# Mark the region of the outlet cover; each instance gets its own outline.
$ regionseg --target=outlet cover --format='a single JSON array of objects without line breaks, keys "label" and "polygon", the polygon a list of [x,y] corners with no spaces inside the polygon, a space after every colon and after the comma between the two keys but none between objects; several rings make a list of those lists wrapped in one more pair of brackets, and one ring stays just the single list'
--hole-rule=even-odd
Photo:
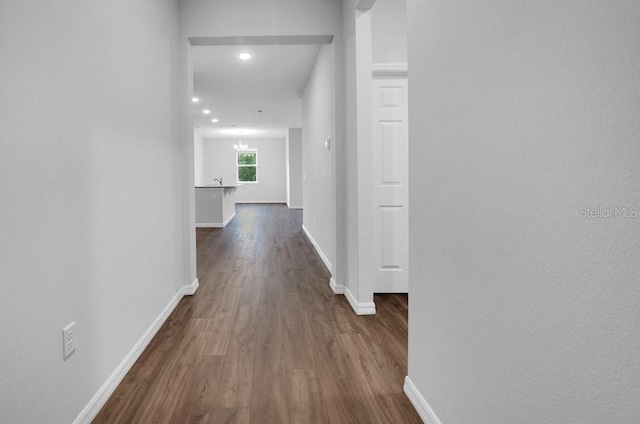
[{"label": "outlet cover", "polygon": [[73,322],[63,329],[63,357],[65,360],[74,352],[76,348],[75,331],[75,322]]}]

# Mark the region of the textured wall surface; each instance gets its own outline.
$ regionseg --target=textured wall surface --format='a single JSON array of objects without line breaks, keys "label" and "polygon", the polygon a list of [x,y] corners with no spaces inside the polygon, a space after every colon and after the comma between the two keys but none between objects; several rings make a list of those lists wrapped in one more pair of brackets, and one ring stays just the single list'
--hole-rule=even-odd
[{"label": "textured wall surface", "polygon": [[[339,83],[342,90],[344,115],[345,119],[344,134],[344,142],[336,145],[337,188],[339,192],[340,203],[338,207],[343,220],[338,226],[341,239],[337,241],[336,250],[342,253],[338,255],[339,268],[344,269],[338,276],[337,283],[346,286],[357,299],[360,295],[359,286],[358,214],[357,159],[357,124],[356,73],[356,10],[357,0],[343,0],[342,5],[342,32],[343,42],[342,59],[344,66]],[[344,257],[344,265],[340,266],[340,257]]]},{"label": "textured wall surface", "polygon": [[[4,338],[0,346],[0,423],[69,423],[74,420],[182,286],[192,282],[185,279],[181,199],[187,186],[182,169],[182,142],[177,135],[176,66],[178,9],[174,0],[87,2],[71,0],[60,2],[39,1],[18,2],[1,0],[0,5],[0,259],[0,326]],[[62,328],[75,320],[77,351],[64,362],[62,356]]]},{"label": "textured wall surface", "polygon": [[[543,1],[479,2],[409,0],[410,148],[410,187],[411,261],[409,337],[409,376],[444,424],[513,423],[640,423],[640,221],[631,208],[640,208],[640,4],[635,0],[547,2]],[[596,208],[628,208],[612,217]]]},{"label": "textured wall surface", "polygon": [[306,87],[302,101],[303,128],[302,133],[302,171],[306,178],[302,180],[303,188],[303,221],[305,226],[332,264],[335,264],[334,187],[332,183],[334,171],[333,166],[333,158],[335,147],[330,150],[326,149],[324,144],[326,139],[332,137],[332,97],[331,93],[332,83],[333,51],[331,45],[323,45],[319,51],[317,60]]},{"label": "textured wall surface", "polygon": [[371,10],[372,14],[372,63],[407,63],[407,25],[406,0],[377,0]]},{"label": "textured wall surface", "polygon": [[335,27],[339,22],[340,0],[304,0],[300,1],[280,0],[247,0],[230,2],[226,1],[196,0],[180,0],[183,26],[187,31],[189,36],[258,36],[281,35],[310,35],[333,34]]},{"label": "textured wall surface", "polygon": [[290,208],[302,208],[303,204],[303,180],[302,159],[303,155],[302,148],[302,128],[289,128],[287,134],[286,144],[287,154],[287,165],[288,191],[287,202]]},{"label": "textured wall surface", "polygon": [[194,181],[196,186],[201,185],[207,184],[205,180],[204,153],[204,141],[202,137],[198,134],[194,134]]}]

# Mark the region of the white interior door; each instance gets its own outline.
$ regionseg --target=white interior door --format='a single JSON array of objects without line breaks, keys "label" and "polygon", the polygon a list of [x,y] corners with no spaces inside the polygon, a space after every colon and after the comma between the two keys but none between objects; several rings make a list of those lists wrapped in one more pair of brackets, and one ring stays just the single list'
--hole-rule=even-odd
[{"label": "white interior door", "polygon": [[407,100],[408,82],[406,78],[396,79],[373,79],[373,188],[373,233],[374,293],[408,293],[408,287],[408,166],[408,104]]}]

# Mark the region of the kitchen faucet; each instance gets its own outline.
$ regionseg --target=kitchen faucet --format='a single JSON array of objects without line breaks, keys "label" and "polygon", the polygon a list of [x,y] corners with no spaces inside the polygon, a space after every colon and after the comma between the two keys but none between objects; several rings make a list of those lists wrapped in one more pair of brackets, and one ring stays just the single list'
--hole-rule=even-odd
[{"label": "kitchen faucet", "polygon": [[222,185],[223,184],[222,179],[222,177],[218,178],[216,178],[212,181],[216,182],[216,181],[220,184],[218,185]]}]

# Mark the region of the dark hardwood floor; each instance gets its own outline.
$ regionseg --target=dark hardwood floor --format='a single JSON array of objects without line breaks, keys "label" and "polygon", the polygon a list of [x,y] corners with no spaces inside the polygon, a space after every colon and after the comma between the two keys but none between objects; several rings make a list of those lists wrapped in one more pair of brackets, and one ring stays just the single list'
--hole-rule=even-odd
[{"label": "dark hardwood floor", "polygon": [[183,299],[95,419],[94,423],[248,423],[261,424],[336,423],[422,423],[402,390],[407,364],[407,295],[380,295],[375,298],[378,314],[373,316],[355,316],[344,296],[333,294],[328,285],[330,275],[301,229],[302,213],[282,205],[237,205],[237,215],[225,229],[198,229],[197,239],[199,290],[195,295]]}]

